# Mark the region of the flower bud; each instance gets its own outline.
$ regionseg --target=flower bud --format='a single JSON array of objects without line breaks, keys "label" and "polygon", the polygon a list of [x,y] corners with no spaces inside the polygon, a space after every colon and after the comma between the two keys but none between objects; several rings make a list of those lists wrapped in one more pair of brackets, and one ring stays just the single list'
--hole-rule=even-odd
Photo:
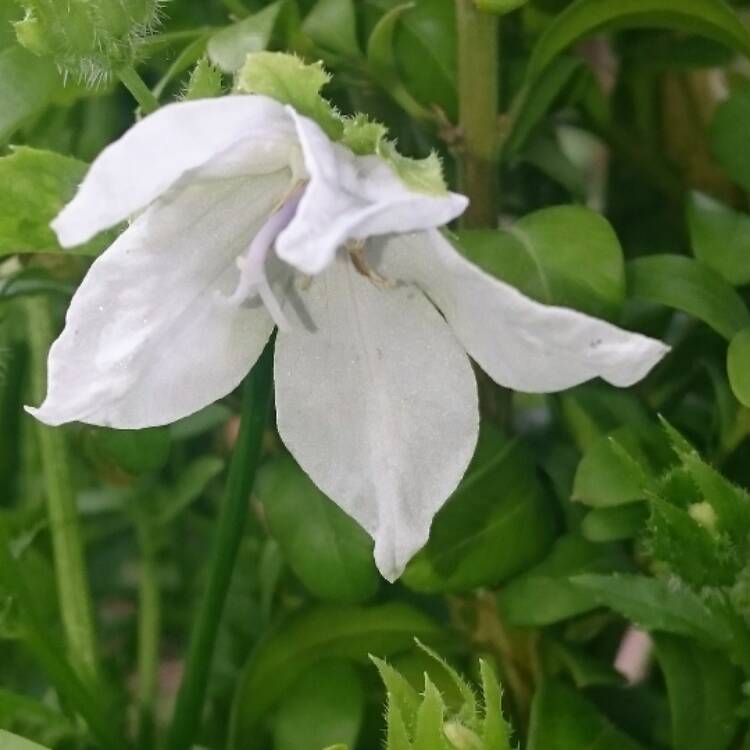
[{"label": "flower bud", "polygon": [[26,11],[26,17],[14,25],[19,43],[36,54],[51,56],[64,76],[72,76],[92,86],[110,78],[117,69],[134,62],[141,42],[158,23],[160,0],[66,0],[65,4],[57,0],[20,0]]},{"label": "flower bud", "polygon": [[458,750],[484,750],[484,746],[481,740],[477,734],[457,721],[449,721],[444,724],[443,731],[452,746]]}]

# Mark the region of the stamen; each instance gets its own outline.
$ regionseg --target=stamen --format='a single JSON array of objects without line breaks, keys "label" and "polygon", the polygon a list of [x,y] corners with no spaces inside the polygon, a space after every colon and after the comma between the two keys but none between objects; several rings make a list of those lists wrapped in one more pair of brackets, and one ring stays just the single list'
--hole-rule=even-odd
[{"label": "stamen", "polygon": [[272,290],[265,273],[265,262],[268,254],[278,236],[294,217],[298,206],[304,192],[304,184],[297,184],[268,218],[254,237],[244,254],[236,259],[236,263],[240,271],[240,279],[234,292],[229,296],[224,298],[228,304],[239,305],[254,294],[258,294],[275,322],[280,329],[285,330],[289,328],[289,324]]}]

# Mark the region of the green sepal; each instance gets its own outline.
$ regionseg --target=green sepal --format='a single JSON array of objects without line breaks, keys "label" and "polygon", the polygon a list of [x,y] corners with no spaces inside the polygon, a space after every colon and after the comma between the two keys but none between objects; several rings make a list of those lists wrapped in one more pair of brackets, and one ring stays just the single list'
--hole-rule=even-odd
[{"label": "green sepal", "polygon": [[319,61],[311,64],[306,63],[296,55],[263,51],[248,54],[244,64],[237,74],[236,86],[239,91],[267,96],[292,107],[301,114],[315,121],[332,140],[340,140],[343,134],[343,120],[335,109],[320,93],[322,87],[329,82],[330,76]]}]

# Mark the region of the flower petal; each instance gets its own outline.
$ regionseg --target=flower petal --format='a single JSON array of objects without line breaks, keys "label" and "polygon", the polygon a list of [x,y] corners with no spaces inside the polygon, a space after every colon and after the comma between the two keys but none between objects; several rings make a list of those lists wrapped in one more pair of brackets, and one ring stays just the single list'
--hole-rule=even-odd
[{"label": "flower petal", "polygon": [[421,287],[442,312],[470,355],[499,384],[519,391],[544,393],[562,390],[598,376],[616,386],[627,387],[642,379],[670,349],[663,343],[639,334],[630,332],[571,309],[541,304],[527,297],[513,287],[485,273],[462,257],[438,230],[393,237],[372,245],[371,261],[385,277],[415,283]]},{"label": "flower petal", "polygon": [[42,421],[52,425],[75,420],[122,428],[138,428],[168,423],[194,412],[231,391],[254,364],[273,330],[272,321],[256,297],[252,305],[231,305],[225,300],[237,283],[239,272],[234,262],[289,186],[289,170],[269,175],[196,182],[165,195],[142,214],[92,266],[71,302],[64,331],[50,349],[48,396],[40,408],[28,410]]},{"label": "flower petal", "polygon": [[243,141],[251,141],[252,149],[244,167],[246,175],[275,171],[287,164],[289,149],[297,149],[297,140],[291,119],[279,102],[260,96],[231,96],[220,98],[173,103],[162,108],[137,123],[120,138],[103,150],[93,163],[76,195],[51,224],[62,245],[68,247],[85,242],[98,232],[119,222],[148,205],[186,173],[205,164]]},{"label": "flower petal", "polygon": [[304,273],[317,274],[332,261],[338,248],[348,240],[365,239],[372,236],[403,232],[442,226],[463,212],[468,200],[459,194],[432,195],[410,189],[384,160],[377,156],[357,156],[347,149],[331,141],[315,122],[298,114],[291,108],[287,108],[296,125],[310,179],[294,220],[278,238],[276,249],[280,257]]},{"label": "flower petal", "polygon": [[375,558],[380,571],[390,581],[398,577],[414,553],[426,542],[433,517],[458,484],[474,451],[479,423],[475,378],[467,357],[439,314],[421,292],[415,288],[383,289],[375,286],[356,271],[346,255],[342,255],[299,296],[309,317],[309,331],[298,328],[278,334],[275,355],[276,405],[280,435],[291,452],[320,489],[364,527],[375,538]]}]

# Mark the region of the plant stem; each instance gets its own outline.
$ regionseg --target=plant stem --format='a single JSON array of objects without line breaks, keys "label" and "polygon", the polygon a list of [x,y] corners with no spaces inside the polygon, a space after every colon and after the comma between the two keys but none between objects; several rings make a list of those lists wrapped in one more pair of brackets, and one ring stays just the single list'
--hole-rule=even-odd
[{"label": "plant stem", "polygon": [[193,743],[200,724],[209,671],[223,609],[240,545],[248,512],[249,498],[261,452],[262,439],[268,411],[272,387],[272,343],[269,343],[253,369],[244,382],[239,436],[235,447],[222,506],[214,535],[206,589],[192,630],[183,680],[177,698],[174,715],[167,738],[166,750],[187,750]]},{"label": "plant stem", "polygon": [[462,135],[461,188],[471,201],[461,223],[467,228],[493,228],[497,226],[498,204],[499,108],[499,20],[497,16],[478,11],[473,0],[456,0],[456,9],[458,44],[458,75],[459,123]]},{"label": "plant stem", "polygon": [[154,541],[148,519],[137,509],[135,518],[136,530],[141,556],[140,566],[138,608],[138,691],[139,713],[139,747],[146,750],[154,746],[154,708],[158,693],[159,639],[161,622],[160,595],[158,583]]},{"label": "plant stem", "polygon": [[150,114],[159,108],[159,102],[140,76],[132,66],[128,65],[120,68],[117,74],[119,79],[128,90],[136,101],[144,115]]},{"label": "plant stem", "polygon": [[[86,574],[84,552],[64,432],[37,422],[36,431],[40,453],[54,559],[54,565],[61,616],[71,662],[78,675],[88,682],[98,683],[100,672],[92,602]],[[53,338],[53,326],[48,300],[40,296],[27,299],[25,304],[32,361],[31,374],[31,398],[37,404],[43,399],[46,388],[46,357]]]}]

